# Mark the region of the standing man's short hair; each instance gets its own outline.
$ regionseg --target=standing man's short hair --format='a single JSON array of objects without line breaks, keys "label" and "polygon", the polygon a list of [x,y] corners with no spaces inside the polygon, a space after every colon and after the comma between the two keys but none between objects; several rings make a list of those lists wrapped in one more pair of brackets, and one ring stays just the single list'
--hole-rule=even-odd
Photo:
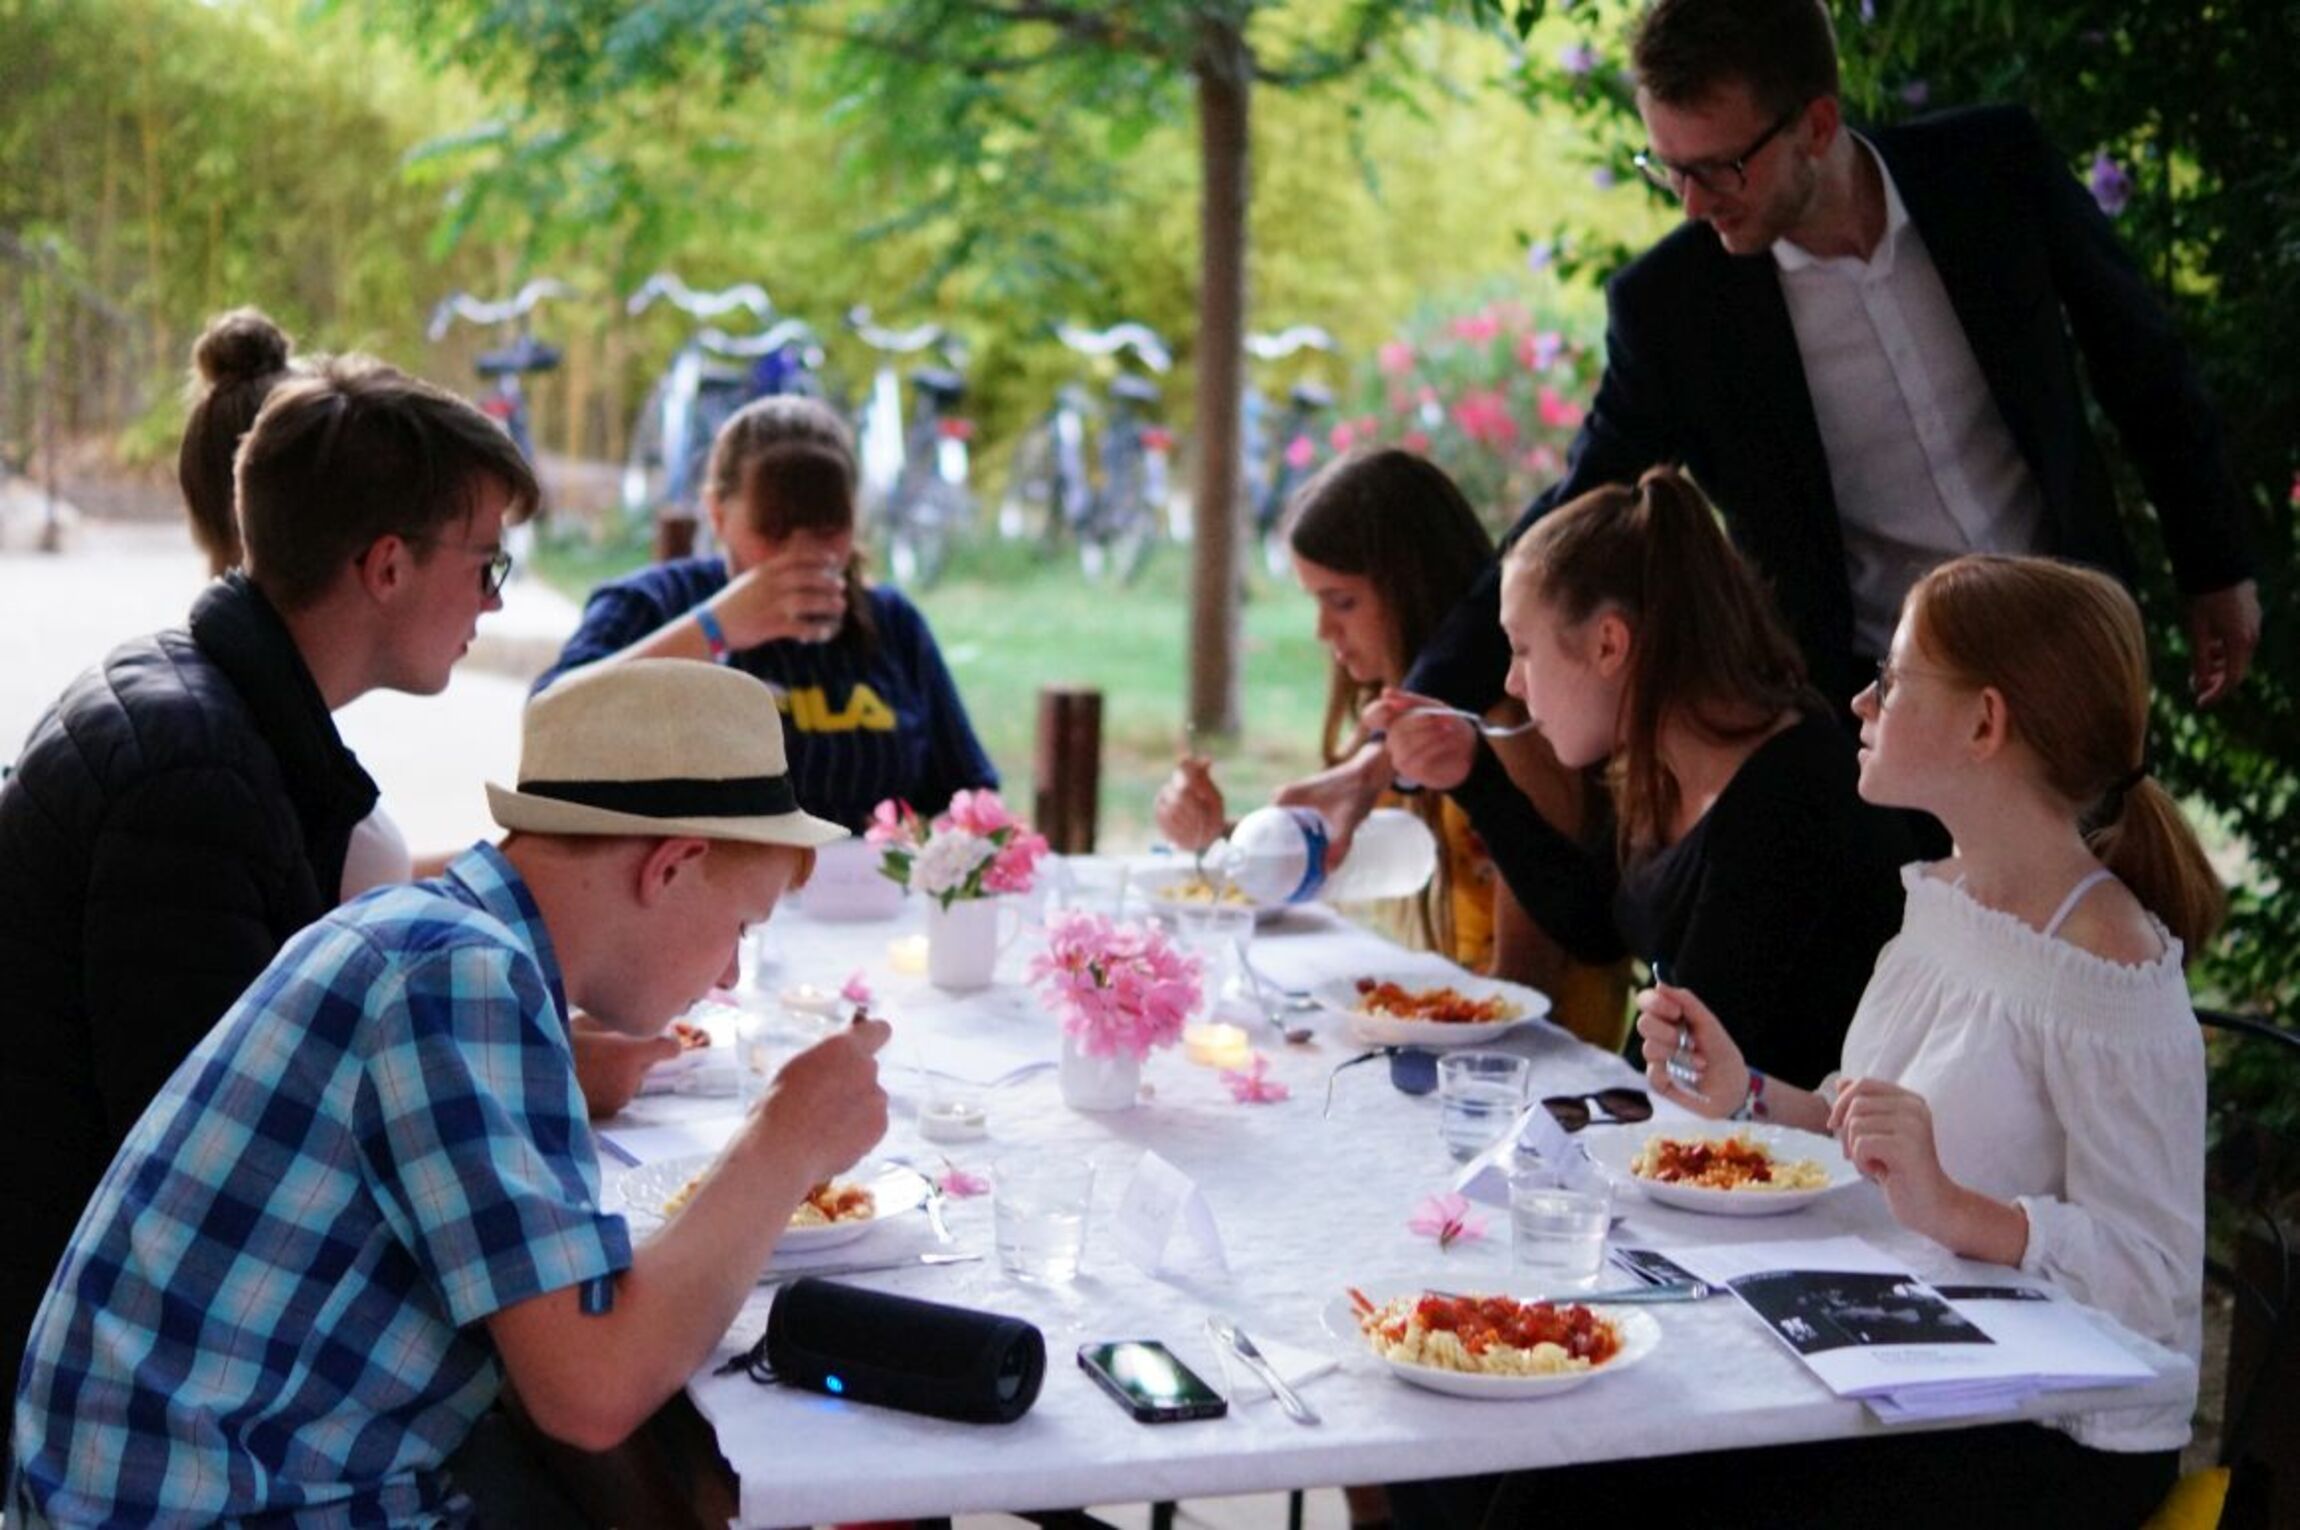
[{"label": "standing man's short hair", "polygon": [[1666,106],[1693,106],[1735,81],[1746,85],[1766,116],[1782,117],[1815,99],[1839,94],[1840,82],[1834,29],[1823,0],[1656,0],[1641,20],[1632,45],[1631,59],[1638,86]]},{"label": "standing man's short hair", "polygon": [[521,521],[539,505],[541,492],[533,471],[504,428],[462,398],[368,357],[344,356],[323,361],[274,389],[241,445],[236,464],[238,508],[248,574],[283,611],[306,607],[328,589],[340,571],[385,534],[415,541],[471,511],[482,480],[498,481],[511,499],[506,521]]}]

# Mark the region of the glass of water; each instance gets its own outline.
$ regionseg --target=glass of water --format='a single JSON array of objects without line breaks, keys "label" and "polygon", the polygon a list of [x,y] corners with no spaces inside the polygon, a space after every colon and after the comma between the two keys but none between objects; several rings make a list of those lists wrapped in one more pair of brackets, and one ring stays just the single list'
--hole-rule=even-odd
[{"label": "glass of water", "polygon": [[995,1241],[1000,1267],[1011,1278],[1033,1285],[1064,1285],[1076,1280],[1081,1266],[1094,1176],[1093,1161],[1073,1158],[1006,1157],[992,1163],[992,1189]]},{"label": "glass of water", "polygon": [[1526,1058],[1503,1053],[1452,1051],[1438,1060],[1441,1136],[1450,1155],[1459,1162],[1469,1160],[1501,1137],[1523,1108],[1528,1096],[1530,1065]]},{"label": "glass of water", "polygon": [[1542,1294],[1593,1290],[1601,1273],[1610,1218],[1610,1196],[1603,1183],[1590,1176],[1572,1176],[1539,1161],[1521,1162],[1512,1173],[1510,1184],[1513,1266]]}]

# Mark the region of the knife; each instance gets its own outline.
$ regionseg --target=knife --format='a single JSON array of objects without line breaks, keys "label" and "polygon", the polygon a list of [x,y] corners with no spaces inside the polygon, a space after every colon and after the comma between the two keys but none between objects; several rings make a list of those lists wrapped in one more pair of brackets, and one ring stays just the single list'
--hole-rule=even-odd
[{"label": "knife", "polygon": [[[1595,1291],[1562,1293],[1548,1296],[1522,1298],[1560,1304],[1571,1303],[1605,1305],[1646,1304],[1700,1301],[1722,1293],[1725,1287],[1698,1281],[1675,1281],[1671,1282]],[[1430,1289],[1423,1294],[1447,1300],[1476,1300],[1480,1298],[1463,1293]]]},{"label": "knife", "polygon": [[1316,1425],[1322,1422],[1320,1417],[1283,1378],[1264,1356],[1248,1335],[1232,1321],[1218,1316],[1208,1315],[1205,1326],[1214,1338],[1228,1347],[1268,1385],[1280,1406],[1295,1422],[1305,1425]]},{"label": "knife", "polygon": [[924,1266],[941,1266],[977,1261],[984,1257],[978,1253],[954,1252],[930,1252],[903,1257],[767,1270],[760,1275],[757,1285],[765,1286],[809,1276],[831,1277],[914,1268]]}]

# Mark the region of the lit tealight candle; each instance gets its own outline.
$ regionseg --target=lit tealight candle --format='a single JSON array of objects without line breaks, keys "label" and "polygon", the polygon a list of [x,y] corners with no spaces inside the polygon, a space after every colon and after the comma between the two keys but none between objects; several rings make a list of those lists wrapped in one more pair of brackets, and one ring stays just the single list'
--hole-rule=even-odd
[{"label": "lit tealight candle", "polygon": [[888,953],[889,964],[893,971],[901,975],[915,976],[924,974],[928,966],[928,939],[924,934],[900,937],[890,942]]},{"label": "lit tealight candle", "polygon": [[1222,1022],[1187,1026],[1182,1034],[1185,1053],[1192,1063],[1226,1069],[1244,1069],[1249,1063],[1251,1050],[1245,1030]]},{"label": "lit tealight candle", "polygon": [[781,1004],[786,1010],[826,1017],[835,1017],[840,1003],[839,995],[806,982],[784,988],[778,996]]}]

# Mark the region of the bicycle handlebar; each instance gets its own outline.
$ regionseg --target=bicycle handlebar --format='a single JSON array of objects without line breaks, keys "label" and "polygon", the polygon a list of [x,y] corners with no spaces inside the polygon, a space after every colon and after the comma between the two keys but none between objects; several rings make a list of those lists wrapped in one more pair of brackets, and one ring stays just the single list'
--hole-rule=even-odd
[{"label": "bicycle handlebar", "polygon": [[873,324],[871,308],[859,305],[850,309],[845,318],[849,328],[867,345],[876,350],[901,354],[915,353],[943,344],[956,342],[940,324],[931,322],[906,330],[889,329]]},{"label": "bicycle handlebar", "polygon": [[1056,325],[1056,332],[1063,344],[1072,349],[1091,356],[1107,358],[1130,347],[1142,363],[1154,372],[1164,373],[1171,367],[1171,357],[1161,339],[1146,326],[1127,320],[1102,331],[1092,331],[1065,323]]},{"label": "bicycle handlebar", "polygon": [[705,327],[697,332],[693,340],[701,348],[723,356],[750,359],[771,355],[791,345],[798,344],[819,349],[819,340],[812,328],[803,319],[791,318],[779,322],[770,328],[755,335],[738,337],[729,335],[715,327]]},{"label": "bicycle handlebar", "polygon": [[1275,335],[1249,334],[1244,343],[1249,354],[1261,361],[1275,361],[1306,349],[1330,353],[1338,348],[1331,334],[1318,325],[1293,325]]},{"label": "bicycle handlebar", "polygon": [[427,328],[427,337],[435,342],[444,336],[457,317],[476,324],[499,325],[524,316],[545,299],[575,297],[575,289],[554,279],[544,277],[531,280],[511,298],[490,302],[476,299],[464,291],[454,292],[435,308]]},{"label": "bicycle handlebar", "polygon": [[772,316],[773,306],[766,292],[756,283],[741,283],[716,292],[699,293],[688,287],[676,274],[666,271],[653,274],[626,302],[627,314],[638,316],[658,298],[666,300],[682,311],[698,319],[715,319],[741,307],[763,323]]}]

